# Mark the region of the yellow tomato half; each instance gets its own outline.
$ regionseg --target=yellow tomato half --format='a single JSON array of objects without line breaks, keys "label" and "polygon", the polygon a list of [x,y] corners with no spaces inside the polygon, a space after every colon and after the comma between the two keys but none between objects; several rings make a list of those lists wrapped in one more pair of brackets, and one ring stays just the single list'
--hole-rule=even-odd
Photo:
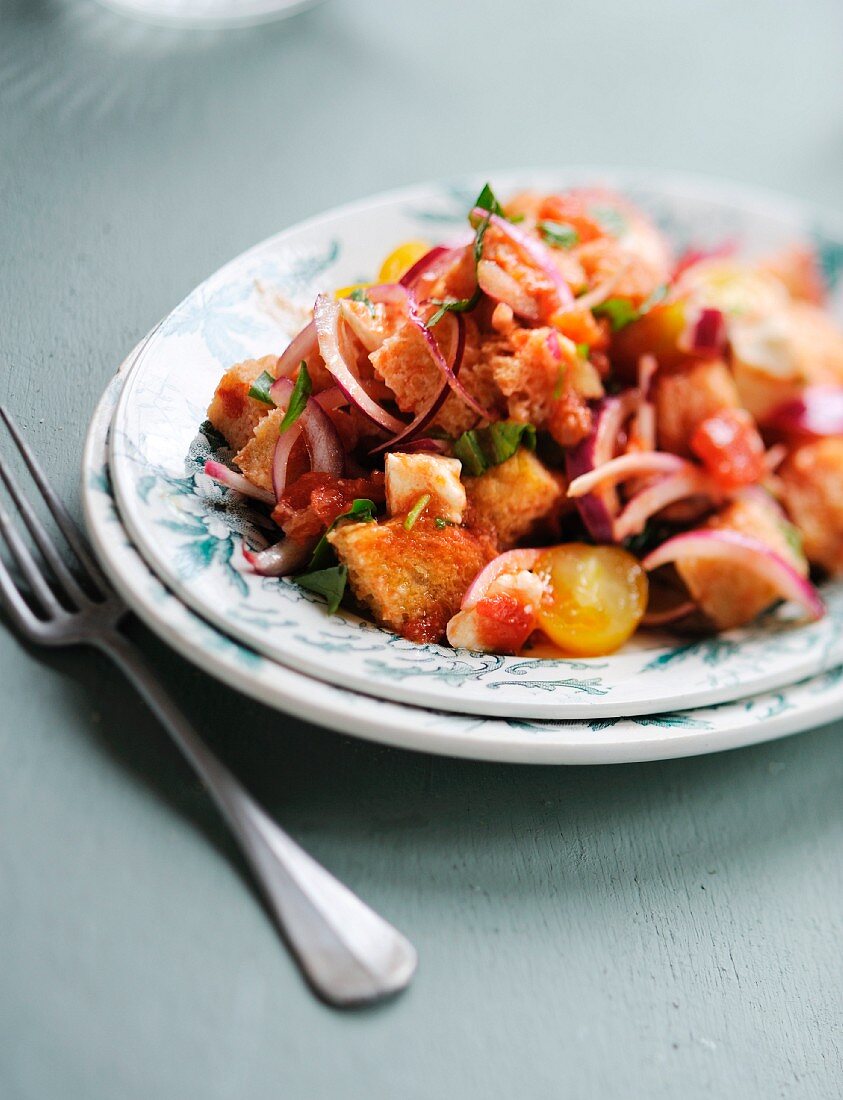
[{"label": "yellow tomato half", "polygon": [[550,596],[538,611],[539,626],[549,639],[567,653],[578,656],[596,657],[612,653],[625,643],[638,627],[647,607],[648,583],[646,574],[635,557],[620,548],[572,543],[547,549],[533,570],[549,583]]},{"label": "yellow tomato half", "polygon": [[431,246],[428,242],[420,240],[411,240],[401,244],[386,257],[381,266],[378,276],[378,283],[397,283],[415,263],[430,250]]}]

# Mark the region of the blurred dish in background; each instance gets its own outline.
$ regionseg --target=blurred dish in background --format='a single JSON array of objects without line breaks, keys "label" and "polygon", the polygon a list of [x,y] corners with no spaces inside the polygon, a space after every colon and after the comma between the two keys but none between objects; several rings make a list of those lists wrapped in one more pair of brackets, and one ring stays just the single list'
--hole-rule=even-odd
[{"label": "blurred dish in background", "polygon": [[185,27],[210,28],[253,25],[287,17],[319,3],[323,0],[100,0],[108,7],[134,17],[158,24]]}]

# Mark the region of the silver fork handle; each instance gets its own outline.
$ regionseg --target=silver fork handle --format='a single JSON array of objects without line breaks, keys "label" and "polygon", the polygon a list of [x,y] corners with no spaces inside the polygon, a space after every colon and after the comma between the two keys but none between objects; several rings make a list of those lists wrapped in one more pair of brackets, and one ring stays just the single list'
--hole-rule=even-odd
[{"label": "silver fork handle", "polygon": [[229,824],[262,891],[270,911],[314,990],[329,1003],[343,1007],[374,1000],[395,993],[407,985],[414,972],[418,956],[408,940],[324,869],[279,828],[212,753],[186,719],[136,647],[123,635],[113,630],[93,642],[118,664],[173,738]]}]

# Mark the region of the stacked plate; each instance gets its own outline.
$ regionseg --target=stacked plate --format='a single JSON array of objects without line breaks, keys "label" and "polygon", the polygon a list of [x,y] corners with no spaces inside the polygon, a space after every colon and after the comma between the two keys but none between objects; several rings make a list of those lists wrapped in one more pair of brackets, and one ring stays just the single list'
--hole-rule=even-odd
[{"label": "stacked plate", "polygon": [[[224,443],[204,422],[206,408],[222,372],[235,362],[283,349],[318,291],[359,281],[399,241],[411,238],[446,239],[457,231],[483,178],[449,186],[424,186],[349,206],[289,230],[234,260],[191,293],[130,356],[102,398],[91,426],[84,457],[84,503],[90,535],[117,589],[152,629],[204,670],[270,705],[335,729],[405,747],[483,759],[555,763],[617,762],[693,754],[742,745],[817,725],[843,715],[843,583],[825,585],[828,616],[808,626],[783,607],[746,630],[687,642],[648,633],[617,655],[597,660],[554,660],[486,655],[410,643],[348,613],[329,616],[319,598],[284,580],[260,578],[243,569],[241,542],[259,543],[267,537],[243,497],[210,481],[202,471],[208,456],[228,457]],[[831,270],[843,255],[843,231],[779,199],[729,186],[651,174],[583,171],[512,173],[493,182],[504,195],[525,187],[550,189],[595,182],[619,188],[650,213],[679,247],[737,240],[745,253],[768,253],[796,240],[813,239]]]}]

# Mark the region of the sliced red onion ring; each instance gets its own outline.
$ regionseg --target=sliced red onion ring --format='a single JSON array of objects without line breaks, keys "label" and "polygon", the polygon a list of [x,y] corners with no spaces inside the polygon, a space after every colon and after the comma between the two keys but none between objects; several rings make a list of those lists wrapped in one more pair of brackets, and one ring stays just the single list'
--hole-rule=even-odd
[{"label": "sliced red onion ring", "polygon": [[718,309],[706,307],[699,310],[696,316],[692,316],[684,331],[676,342],[680,350],[694,355],[706,357],[716,357],[722,354],[727,344],[728,333],[725,315]]},{"label": "sliced red onion ring", "polygon": [[276,378],[289,377],[294,374],[303,360],[309,364],[319,351],[315,324],[311,320],[294,338],[279,358],[276,368]]},{"label": "sliced red onion ring", "polygon": [[204,467],[204,472],[215,481],[237,491],[246,496],[267,504],[275,504],[275,498],[272,493],[255,485],[243,475],[232,470],[220,462],[213,460],[207,460]]},{"label": "sliced red onion ring", "polygon": [[524,319],[533,322],[539,320],[539,310],[535,299],[510,275],[497,262],[481,259],[477,266],[477,278],[480,289],[495,301],[509,306],[515,314]]},{"label": "sliced red onion ring", "polygon": [[657,611],[647,612],[642,619],[642,625],[646,627],[659,627],[673,624],[693,613],[697,610],[696,604],[690,600],[685,600],[672,607]]},{"label": "sliced red onion ring", "polygon": [[[367,393],[343,356],[339,344],[339,332],[340,306],[338,302],[324,295],[318,295],[314,309],[314,320],[320,352],[327,368],[339,387],[356,407],[378,426],[392,433],[402,432],[406,424],[379,406]],[[367,291],[371,297],[373,287]]]},{"label": "sliced red onion ring", "polygon": [[730,530],[701,530],[678,535],[668,540],[646,557],[641,564],[648,572],[666,564],[692,560],[721,561],[732,566],[746,569],[769,583],[783,599],[792,601],[802,606],[812,620],[821,619],[825,613],[825,606],[815,587],[798,573],[787,561],[760,540]]},{"label": "sliced red onion ring", "polygon": [[243,556],[256,574],[268,577],[285,576],[296,572],[306,564],[315,545],[314,541],[299,542],[286,538],[258,553],[243,546]]},{"label": "sliced red onion ring", "polygon": [[602,486],[618,484],[628,479],[655,474],[674,473],[689,467],[693,468],[692,464],[678,456],[668,452],[652,451],[629,453],[613,459],[578,477],[568,485],[568,497],[578,498]]},{"label": "sliced red onion ring", "polygon": [[446,440],[429,437],[420,437],[395,444],[391,443],[387,445],[389,450],[408,453],[427,452],[446,455],[451,451],[450,445]]},{"label": "sliced red onion ring", "polygon": [[[449,387],[471,408],[482,418],[489,420],[494,419],[494,415],[482,407],[465,388],[452,367],[445,358],[433,333],[428,327],[419,311],[423,306],[418,305],[412,292],[399,284],[382,284],[369,288],[368,292],[372,301],[382,301],[396,302],[403,298],[406,303],[409,320],[419,331],[426,343],[432,358],[446,380]],[[457,322],[464,320],[460,316],[456,315]],[[406,425],[401,423],[402,436]],[[461,330],[464,340],[464,333],[461,325]]]},{"label": "sliced red onion ring", "polygon": [[780,405],[765,419],[764,426],[786,435],[813,438],[843,435],[843,386],[812,386],[807,388],[796,398]]},{"label": "sliced red onion ring", "polygon": [[676,501],[691,497],[706,497],[714,501],[722,499],[703,472],[687,463],[686,468],[663,478],[642,490],[630,500],[615,520],[613,526],[613,541],[620,542],[643,531],[648,519]]},{"label": "sliced red onion ring", "polygon": [[548,248],[539,240],[499,215],[491,214],[479,208],[475,208],[472,213],[473,218],[482,220],[489,216],[489,224],[493,225],[524,253],[528,256],[534,265],[542,271],[553,284],[557,292],[559,309],[574,302],[572,292]]},{"label": "sliced red onion ring", "polygon": [[[567,475],[571,482],[606,464],[614,458],[619,444],[619,438],[624,424],[637,408],[639,397],[637,390],[628,390],[624,394],[605,398],[596,406],[592,431],[583,441],[568,451],[566,457]],[[613,487],[608,486],[578,498],[576,502],[579,513],[588,531],[596,541],[606,543],[613,542],[613,522],[620,509],[620,503]]]},{"label": "sliced red onion ring", "polygon": [[543,550],[523,548],[507,551],[499,555],[486,565],[477,575],[465,593],[461,605],[461,610],[466,611],[472,609],[484,596],[493,582],[504,574],[532,570],[542,555]]},{"label": "sliced red onion ring", "polygon": [[409,290],[413,290],[417,284],[423,277],[438,276],[456,259],[459,252],[464,251],[462,248],[439,245],[432,248],[413,265],[400,279],[400,284]]},{"label": "sliced red onion ring", "polygon": [[[411,423],[395,437],[373,449],[372,454],[376,454],[382,451],[397,449],[407,450],[411,441],[431,423],[444,403],[450,391],[447,378],[442,377],[439,387],[432,393],[429,399],[418,412]],[[452,343],[454,354],[451,369],[456,377],[462,363],[465,345],[465,324],[462,315],[450,314],[443,318],[441,324],[450,322],[456,325],[457,333],[456,338]]]},{"label": "sliced red onion ring", "polygon": [[[316,398],[309,397],[298,419],[280,435],[273,454],[272,475],[276,500],[280,500],[286,488],[289,459],[296,442],[303,431],[310,460],[311,470],[340,477],[344,470],[345,458],[342,445],[333,422]],[[278,407],[284,408],[288,404],[294,387],[290,379],[281,377],[270,387],[269,394]]]}]

